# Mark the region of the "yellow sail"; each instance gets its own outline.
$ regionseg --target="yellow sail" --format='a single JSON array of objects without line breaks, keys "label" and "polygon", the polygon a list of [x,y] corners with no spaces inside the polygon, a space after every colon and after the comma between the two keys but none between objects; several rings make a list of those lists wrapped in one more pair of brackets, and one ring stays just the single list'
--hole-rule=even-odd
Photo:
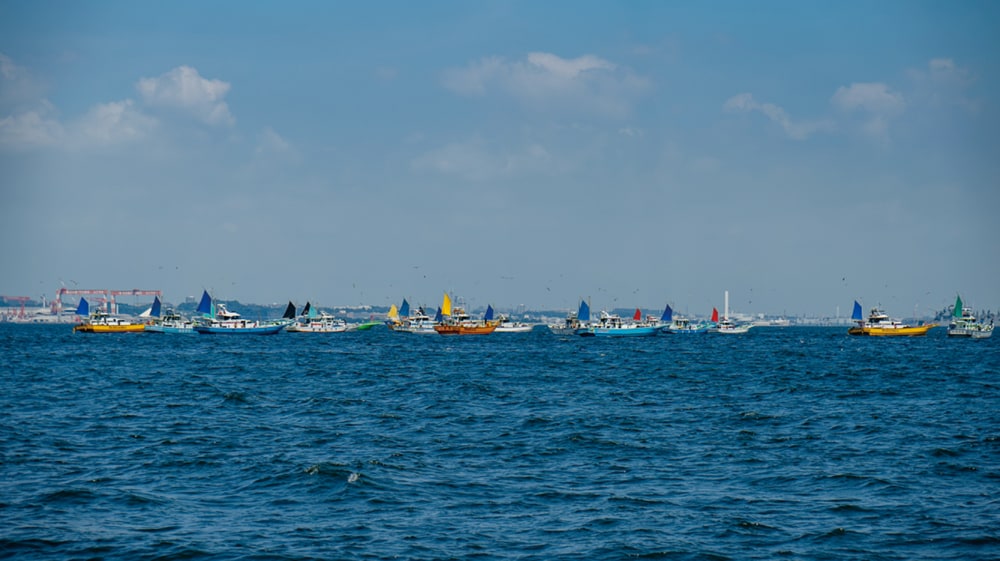
[{"label": "yellow sail", "polygon": [[443,300],[441,311],[442,315],[449,316],[451,315],[451,301],[449,295],[445,292]]},{"label": "yellow sail", "polygon": [[389,311],[387,315],[388,319],[397,320],[398,320],[398,312],[397,307],[393,304],[392,304]]}]

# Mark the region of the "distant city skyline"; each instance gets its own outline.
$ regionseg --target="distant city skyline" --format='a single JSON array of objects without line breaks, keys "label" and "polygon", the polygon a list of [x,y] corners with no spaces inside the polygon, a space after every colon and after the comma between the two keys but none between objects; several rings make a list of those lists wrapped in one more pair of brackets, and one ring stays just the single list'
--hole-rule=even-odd
[{"label": "distant city skyline", "polygon": [[722,305],[726,289],[734,312],[821,316],[848,315],[854,299],[899,317],[945,309],[959,294],[974,309],[1000,309],[997,221],[1000,211],[1000,44],[995,31],[1000,5],[990,2],[703,3],[456,2],[353,4],[300,1],[283,4],[88,2],[0,2],[0,256],[0,289],[5,295],[53,298],[57,288],[158,289],[174,302],[208,289],[219,298],[261,303],[296,301],[330,305],[437,304],[446,291],[476,306],[574,309],[582,297],[600,308],[676,309],[701,316]]}]

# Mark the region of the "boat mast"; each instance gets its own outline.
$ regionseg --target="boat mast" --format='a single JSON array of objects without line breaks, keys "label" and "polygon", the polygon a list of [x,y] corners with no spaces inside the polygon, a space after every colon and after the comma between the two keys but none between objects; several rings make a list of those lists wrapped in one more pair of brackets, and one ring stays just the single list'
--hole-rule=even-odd
[{"label": "boat mast", "polygon": [[728,321],[729,317],[728,316],[729,294],[727,289],[724,293],[724,314],[723,319]]}]

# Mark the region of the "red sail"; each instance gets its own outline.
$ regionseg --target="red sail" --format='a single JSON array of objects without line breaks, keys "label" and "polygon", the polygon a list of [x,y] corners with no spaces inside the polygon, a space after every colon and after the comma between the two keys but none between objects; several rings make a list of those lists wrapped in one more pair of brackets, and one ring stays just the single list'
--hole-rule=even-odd
[{"label": "red sail", "polygon": [[711,320],[713,323],[717,323],[719,321],[719,317],[717,309],[713,307],[713,311],[712,313]]},{"label": "red sail", "polygon": [[636,308],[633,318],[636,321],[641,321],[641,314],[640,309]]}]

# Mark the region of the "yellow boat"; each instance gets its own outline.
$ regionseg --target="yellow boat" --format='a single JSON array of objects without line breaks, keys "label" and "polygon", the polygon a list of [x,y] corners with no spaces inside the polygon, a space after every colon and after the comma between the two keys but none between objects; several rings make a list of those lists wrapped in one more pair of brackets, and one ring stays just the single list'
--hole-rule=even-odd
[{"label": "yellow boat", "polygon": [[890,318],[885,312],[876,307],[872,308],[867,319],[863,318],[860,304],[855,300],[852,319],[857,322],[857,326],[849,328],[848,334],[852,335],[875,336],[924,336],[931,329],[938,325],[933,323],[915,326],[911,326]]},{"label": "yellow boat", "polygon": [[78,325],[74,327],[74,332],[97,333],[114,333],[137,332],[141,332],[145,330],[145,324],[127,322],[127,320],[119,320],[127,323],[115,324],[100,324],[86,323]]},{"label": "yellow boat", "polygon": [[[145,323],[139,323],[126,319],[108,315],[105,311],[96,310],[82,323],[74,326],[74,332],[95,333],[116,333],[139,332],[144,331],[145,327]],[[88,315],[89,309],[89,305],[85,299],[81,298],[81,301],[77,309],[76,313],[81,316]]]}]

